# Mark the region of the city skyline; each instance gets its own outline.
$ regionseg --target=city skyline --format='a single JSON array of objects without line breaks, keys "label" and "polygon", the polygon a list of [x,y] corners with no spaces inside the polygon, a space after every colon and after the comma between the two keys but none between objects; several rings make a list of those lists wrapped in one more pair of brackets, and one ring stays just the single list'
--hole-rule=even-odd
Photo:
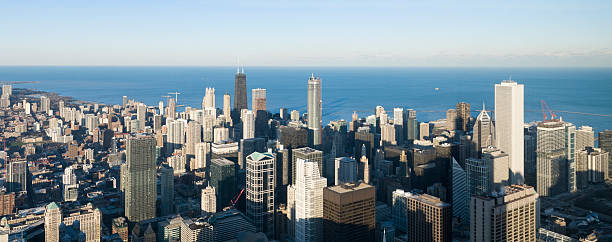
[{"label": "city skyline", "polygon": [[5,2],[1,11],[0,26],[4,31],[3,40],[0,50],[6,58],[0,58],[0,65],[107,65],[232,66],[239,62],[255,66],[555,66],[612,67],[612,31],[607,28],[612,22],[612,2],[588,1],[579,3],[554,1],[490,3],[485,1],[471,1],[458,3],[449,1],[426,2],[314,1],[307,2],[261,1],[187,2],[173,3],[132,1],[128,3],[122,2],[85,3],[74,1],[65,1],[58,3],[37,3]]}]

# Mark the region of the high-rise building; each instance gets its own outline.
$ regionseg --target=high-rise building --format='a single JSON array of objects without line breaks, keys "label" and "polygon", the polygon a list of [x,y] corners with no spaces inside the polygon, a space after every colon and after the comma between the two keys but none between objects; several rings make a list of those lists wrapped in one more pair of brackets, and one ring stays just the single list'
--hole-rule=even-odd
[{"label": "high-rise building", "polygon": [[307,105],[308,119],[308,128],[310,132],[309,139],[309,144],[314,147],[318,147],[321,143],[322,119],[321,120],[322,111],[321,88],[321,81],[319,77],[315,78],[313,73],[308,81]]},{"label": "high-rise building", "polygon": [[457,122],[456,128],[463,130],[465,132],[469,130],[470,126],[469,127],[471,115],[470,104],[465,102],[460,102],[456,104],[457,118],[456,120]]},{"label": "high-rise building", "polygon": [[505,187],[504,193],[493,194],[486,196],[472,196],[470,203],[470,241],[476,242],[483,241],[536,241],[536,229],[538,228],[539,210],[538,193],[531,187],[524,185],[513,185]]},{"label": "high-rise building", "polygon": [[324,174],[323,171],[324,171],[323,166],[323,152],[319,150],[313,149],[309,147],[302,147],[304,148],[293,149],[292,152],[293,157],[292,158],[292,184],[295,184],[296,180],[296,169],[297,160],[300,159],[309,160],[309,161],[318,163],[319,173],[320,174]]},{"label": "high-rise building", "polygon": [[125,211],[125,215],[130,222],[138,222],[156,217],[156,199],[157,195],[156,176],[156,162],[155,149],[156,141],[153,136],[141,135],[134,135],[128,138],[126,148],[126,163],[121,165],[121,178],[122,194],[124,199]]},{"label": "high-rise building", "polygon": [[175,120],[171,119],[166,120],[167,132],[167,149],[166,154],[170,155],[176,150],[181,149],[185,143],[185,128],[187,125],[187,120],[183,119],[179,119]]},{"label": "high-rise building", "polygon": [[235,77],[234,101],[234,109],[238,112],[243,109],[248,109],[247,92],[246,78],[246,74],[244,72],[244,67],[241,72],[237,70]]},{"label": "high-rise building", "polygon": [[126,108],[127,106],[128,101],[128,97],[127,96],[123,96],[122,99],[122,104],[123,108]]},{"label": "high-rise building", "polygon": [[269,238],[273,238],[274,232],[274,226],[275,198],[274,194],[275,186],[275,180],[274,171],[275,159],[273,155],[269,153],[263,153],[255,152],[246,157],[246,214],[253,222],[258,232],[264,232]]},{"label": "high-rise building", "polygon": [[513,184],[524,184],[524,133],[523,129],[524,119],[524,85],[511,81],[502,81],[501,84],[495,84],[495,136],[496,146],[509,155],[511,175],[510,179]]},{"label": "high-rise building", "polygon": [[267,141],[263,138],[251,138],[247,139],[241,139],[240,142],[238,156],[238,164],[241,169],[243,169],[245,164],[245,160],[247,156],[254,152],[260,152],[262,153],[267,151],[266,142]]},{"label": "high-rise building", "polygon": [[12,215],[15,209],[15,193],[10,193],[0,192],[0,216]]},{"label": "high-rise building", "polygon": [[196,150],[195,149],[195,145],[201,142],[202,140],[202,125],[199,123],[194,121],[190,121],[187,125],[186,130],[186,139],[185,144],[186,148],[185,150],[185,154],[190,155],[195,155]]},{"label": "high-rise building", "polygon": [[76,201],[78,198],[78,185],[76,176],[73,171],[73,167],[71,166],[66,168],[65,167],[64,173],[62,177],[63,189],[63,195],[64,201]]},{"label": "high-rise building", "polygon": [[478,157],[474,158],[479,158],[481,153],[483,149],[485,149],[490,146],[495,146],[495,129],[494,124],[492,119],[486,111],[483,103],[483,109],[477,117],[474,124],[473,129],[473,133],[472,140],[476,149],[478,153]]},{"label": "high-rise building", "polygon": [[140,129],[138,130],[144,130],[145,125],[146,121],[147,109],[146,105],[142,103],[139,103],[137,107],[137,118],[139,125]]},{"label": "high-rise building", "polygon": [[446,112],[446,118],[447,122],[446,126],[448,130],[453,131],[457,129],[458,118],[457,115],[457,110],[455,109],[448,109]]},{"label": "high-rise building", "polygon": [[323,241],[323,190],[327,184],[327,179],[322,177],[318,167],[318,163],[302,159],[297,159],[296,170],[297,177],[295,187],[295,242],[319,241]]},{"label": "high-rise building", "polygon": [[160,182],[161,198],[160,203],[161,211],[161,215],[164,216],[174,213],[174,169],[166,164],[163,164],[160,168]]},{"label": "high-rise building", "polygon": [[587,147],[595,147],[595,141],[593,128],[589,126],[581,126],[577,131],[576,129],[575,146],[575,150],[578,151],[585,149]]},{"label": "high-rise building", "polygon": [[255,117],[253,111],[249,110],[244,110],[242,113],[241,117],[242,123],[242,129],[243,133],[242,137],[243,139],[247,139],[254,138],[255,136]]},{"label": "high-rise building", "polygon": [[475,158],[467,158],[465,166],[468,184],[468,197],[475,195],[481,195],[488,194],[492,192],[502,192],[505,186],[509,184],[509,156],[502,151],[493,147],[483,150],[482,158],[479,159]]},{"label": "high-rise building", "polygon": [[[607,130],[599,132],[598,137],[598,146],[604,151],[610,153],[608,154],[612,154],[612,130]],[[607,178],[611,178],[612,174],[612,155],[609,155],[608,168],[609,169],[608,173],[609,177]]]},{"label": "high-rise building", "polygon": [[23,160],[18,160],[14,161],[9,161],[7,168],[7,180],[6,178],[7,186],[7,191],[16,193],[24,191],[26,192],[30,190],[31,182],[29,176],[29,171],[27,161]]},{"label": "high-rise building", "polygon": [[419,132],[418,126],[418,122],[416,118],[416,111],[412,109],[408,109],[404,112],[407,116],[406,121],[406,128],[405,126],[406,134],[406,140],[410,142],[410,143],[418,138],[418,130]]},{"label": "high-rise building", "polygon": [[211,215],[212,214],[216,213],[217,209],[216,200],[216,193],[215,188],[209,185],[207,187],[201,190],[201,208],[203,216]]},{"label": "high-rise building", "polygon": [[195,155],[194,164],[191,165],[190,168],[192,170],[207,168],[209,163],[210,163],[212,153],[211,152],[211,144],[207,142],[200,142],[195,144]]},{"label": "high-rise building", "polygon": [[61,223],[65,226],[78,226],[77,229],[85,235],[84,242],[97,242],[101,241],[101,232],[102,214],[100,210],[96,208],[94,209],[91,203],[85,206],[77,208],[63,210],[56,202],[50,202],[45,208],[44,231],[45,229],[45,241],[71,241],[72,237],[68,234],[62,234],[61,227]]},{"label": "high-rise building", "polygon": [[258,88],[256,89],[252,89],[252,109],[255,115],[256,117],[260,111],[266,112],[267,108],[266,107],[266,89]]},{"label": "high-rise building", "polygon": [[533,187],[537,186],[537,139],[537,123],[524,124],[524,160],[525,184]]},{"label": "high-rise building", "polygon": [[235,193],[236,181],[235,164],[229,160],[222,158],[216,158],[211,160],[210,175],[210,186],[214,187],[216,194],[217,201],[216,202],[217,207],[216,211],[221,211],[224,207],[229,205],[232,198],[236,195]]},{"label": "high-rise building", "polygon": [[452,160],[452,196],[453,216],[459,218],[462,223],[469,221],[469,200],[467,184],[467,177],[465,171],[453,157]]},{"label": "high-rise building", "polygon": [[583,189],[587,187],[588,183],[600,183],[605,181],[609,177],[608,171],[609,167],[608,166],[609,153],[599,148],[586,147],[586,148],[577,151],[576,156],[576,184],[578,189]]},{"label": "high-rise building", "polygon": [[324,237],[325,241],[374,241],[374,234],[376,215],[376,210],[375,187],[364,183],[347,183],[323,189],[323,197]]},{"label": "high-rise building", "polygon": [[49,113],[51,107],[50,104],[50,99],[44,95],[40,97],[41,111],[42,112],[46,114],[47,113]]},{"label": "high-rise building", "polygon": [[568,159],[566,145],[566,135],[565,124],[561,121],[555,120],[538,123],[537,130],[537,181],[536,190],[540,196],[550,196],[562,193],[568,191]]},{"label": "high-rise building", "polygon": [[208,88],[208,86],[205,90],[205,95],[203,99],[202,106],[202,108],[203,110],[209,108],[214,109],[216,108],[215,103],[215,89],[213,88]]},{"label": "high-rise building", "polygon": [[224,122],[228,123],[231,123],[231,97],[229,93],[225,93],[223,97],[223,115],[226,121]]},{"label": "high-rise building", "polygon": [[340,185],[346,183],[352,183],[357,182],[358,178],[358,165],[356,160],[346,157],[338,157],[340,158],[335,158],[334,175],[335,180],[334,185]]},{"label": "high-rise building", "polygon": [[425,139],[429,138],[430,127],[429,123],[423,122],[422,121],[419,125],[419,139],[421,140],[425,140]]},{"label": "high-rise building", "polygon": [[415,194],[398,189],[393,192],[392,218],[394,226],[399,230],[407,234],[407,241],[415,242],[420,241],[451,241],[452,223],[452,216],[451,205],[442,201],[438,198],[427,194]]},{"label": "high-rise building", "polygon": [[118,234],[122,242],[128,242],[128,224],[125,218],[123,217],[117,217],[112,220],[111,227],[112,231],[111,229],[112,234]]},{"label": "high-rise building", "polygon": [[175,119],[176,117],[176,100],[171,98],[169,99],[168,100],[168,105],[166,114],[167,118],[171,119]]}]

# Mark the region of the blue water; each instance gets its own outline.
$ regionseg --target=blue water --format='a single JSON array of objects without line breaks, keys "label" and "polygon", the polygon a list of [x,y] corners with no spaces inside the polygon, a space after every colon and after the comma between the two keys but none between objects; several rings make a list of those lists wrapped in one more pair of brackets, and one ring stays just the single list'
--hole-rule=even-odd
[{"label": "blue water", "polygon": [[[276,113],[282,107],[305,112],[307,80],[312,71],[322,78],[323,113],[325,122],[336,119],[350,119],[354,110],[360,111],[359,116],[370,115],[378,104],[389,110],[395,107],[416,108],[418,120],[432,120],[446,117],[444,110],[454,107],[457,102],[464,101],[471,103],[474,117],[484,102],[489,110],[494,107],[494,84],[509,77],[525,84],[525,121],[542,120],[540,100],[545,100],[552,110],[612,115],[612,68],[399,68],[296,67],[248,67],[247,72],[247,88],[266,88],[268,109]],[[235,68],[231,67],[6,67],[0,67],[0,81],[41,81],[37,83],[15,85],[21,88],[31,88],[55,92],[78,99],[109,104],[120,104],[124,95],[142,101],[149,105],[156,105],[168,92],[180,91],[179,103],[200,108],[205,87],[215,87],[217,108],[222,106],[222,96],[226,91],[233,95]],[[577,125],[591,125],[598,131],[612,128],[612,117],[606,117],[558,112],[564,119]]]}]

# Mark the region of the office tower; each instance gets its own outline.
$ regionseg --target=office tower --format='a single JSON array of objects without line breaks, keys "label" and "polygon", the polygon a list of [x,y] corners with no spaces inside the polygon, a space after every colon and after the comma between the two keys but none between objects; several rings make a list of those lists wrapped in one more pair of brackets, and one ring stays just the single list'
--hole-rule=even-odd
[{"label": "office tower", "polygon": [[263,153],[255,152],[246,157],[246,215],[251,218],[258,232],[264,232],[269,238],[273,238],[274,232],[274,198],[275,200],[274,191],[275,180],[274,173],[275,157],[269,153]]},{"label": "office tower", "polygon": [[537,152],[536,154],[537,146],[537,123],[524,124],[524,160],[525,184],[531,186],[535,187],[537,184]]},{"label": "office tower", "polygon": [[408,237],[408,241],[451,241],[452,221],[452,216],[451,205],[442,201],[438,198],[425,194],[415,194],[398,189],[393,192],[392,218],[394,226],[398,229],[406,233]]},{"label": "office tower", "polygon": [[524,85],[511,81],[502,81],[501,84],[495,84],[495,136],[496,146],[509,155],[511,175],[511,183],[516,184],[524,184],[524,133],[523,128],[524,118]]},{"label": "office tower", "polygon": [[5,95],[10,97],[12,94],[12,85],[8,84],[3,84],[2,87],[2,95],[5,96]]},{"label": "office tower", "polygon": [[455,109],[448,109],[446,112],[446,128],[451,131],[456,130],[457,128],[458,119],[457,114],[457,110]]},{"label": "office tower", "polygon": [[595,141],[593,128],[589,126],[581,126],[580,129],[576,130],[575,145],[575,150],[578,151],[582,150],[587,147],[595,147]]},{"label": "office tower", "polygon": [[191,219],[184,219],[181,224],[181,228],[180,230],[181,234],[180,239],[181,237],[181,242],[192,242],[209,241],[210,235],[210,231],[207,225],[208,225],[205,218],[200,218],[195,221]]},{"label": "office tower", "polygon": [[452,160],[452,196],[453,216],[459,218],[462,223],[469,221],[469,200],[467,184],[467,176],[465,171],[453,157]]},{"label": "office tower", "polygon": [[161,199],[160,203],[161,211],[161,215],[164,216],[174,213],[174,169],[166,164],[162,164],[160,167],[160,181]]},{"label": "office tower", "polygon": [[370,172],[369,160],[365,154],[366,152],[365,145],[362,145],[361,153],[362,155],[360,159],[360,166],[364,167],[363,168],[363,182],[367,184],[371,183],[370,182]]},{"label": "office tower", "polygon": [[469,127],[471,115],[470,104],[463,102],[459,102],[456,106],[457,115],[456,118],[457,123],[456,126],[457,128],[462,130],[466,133],[468,131],[470,127]]},{"label": "office tower", "polygon": [[242,125],[243,136],[242,137],[243,139],[247,139],[254,138],[255,136],[255,119],[253,111],[249,110],[244,110],[241,115]]},{"label": "office tower", "polygon": [[94,209],[91,203],[85,206],[73,209],[61,209],[58,204],[54,202],[52,202],[45,206],[44,221],[45,241],[65,241],[73,238],[64,236],[69,236],[71,235],[62,234],[61,226],[70,226],[74,225],[79,227],[77,229],[85,235],[84,242],[97,242],[101,241],[101,232],[102,214],[100,210],[96,208]]},{"label": "office tower", "polygon": [[229,205],[231,200],[235,195],[236,180],[235,167],[234,163],[224,158],[216,158],[211,160],[210,175],[210,186],[214,187],[216,194],[217,201],[216,202],[217,207],[216,211],[221,211],[224,207]]},{"label": "office tower", "polygon": [[418,138],[418,130],[419,132],[418,122],[416,119],[416,111],[412,109],[408,109],[404,112],[407,116],[406,120],[405,118],[406,124],[406,128],[405,126],[406,134],[406,140],[410,143]]},{"label": "office tower", "polygon": [[126,152],[126,163],[121,165],[121,185],[123,188],[123,193],[125,208],[125,215],[130,222],[138,222],[156,217],[156,197],[157,193],[156,178],[156,167],[155,146],[156,142],[153,136],[139,135],[133,135],[127,139]]},{"label": "office tower", "polygon": [[551,120],[538,123],[537,130],[537,182],[536,190],[540,196],[550,196],[562,193],[568,191],[568,174],[566,140],[565,124],[561,121],[557,120]]},{"label": "office tower", "polygon": [[322,121],[321,117],[322,113],[321,94],[321,81],[318,76],[315,78],[312,74],[308,81],[307,105],[308,121],[308,128],[311,134],[309,137],[309,144],[315,147],[319,146],[321,143],[321,133]]},{"label": "office tower", "polygon": [[260,112],[261,111],[266,112],[267,108],[266,107],[266,89],[256,88],[258,89],[252,89],[252,109],[256,117]]},{"label": "office tower", "polygon": [[485,241],[536,241],[536,230],[538,226],[537,222],[539,218],[539,208],[538,195],[532,187],[524,185],[513,185],[505,187],[504,193],[492,194],[488,196],[472,196],[470,203],[470,241],[474,242]]},{"label": "office tower", "polygon": [[375,187],[364,183],[347,183],[325,188],[323,194],[324,237],[325,241],[374,241],[374,235],[376,212]]},{"label": "office tower", "polygon": [[163,101],[159,101],[158,103],[159,115],[162,116],[164,115],[164,103]]},{"label": "office tower", "polygon": [[419,138],[420,140],[424,140],[428,138],[429,138],[430,127],[429,123],[423,122],[419,124]]},{"label": "office tower", "polygon": [[398,143],[396,137],[396,129],[395,131],[396,126],[391,124],[383,123],[385,124],[381,124],[381,139],[385,145],[397,145]]},{"label": "office tower", "polygon": [[76,176],[73,171],[73,167],[71,166],[66,168],[65,168],[63,176],[62,174],[63,191],[63,195],[64,201],[76,201],[78,198],[78,185]]},{"label": "office tower", "polygon": [[296,180],[296,168],[297,160],[300,159],[309,160],[309,161],[318,163],[317,167],[319,168],[319,174],[323,174],[324,169],[322,168],[323,164],[322,160],[323,156],[323,152],[322,151],[313,149],[309,147],[302,147],[304,148],[293,149],[292,152],[292,183],[290,184],[295,184]]},{"label": "office tower", "polygon": [[[607,130],[599,132],[598,137],[598,147],[602,149],[604,151],[610,153],[608,154],[612,154],[612,130]],[[612,155],[609,156],[608,167],[609,171],[608,172],[609,177],[612,176]]]},{"label": "office tower", "polygon": [[185,128],[187,125],[187,120],[183,119],[179,119],[175,120],[171,119],[166,120],[167,132],[167,150],[166,154],[170,155],[176,150],[181,149],[185,143]]},{"label": "office tower", "polygon": [[322,177],[318,167],[318,163],[302,159],[297,159],[297,165],[295,191],[295,242],[319,241],[323,241],[323,190],[327,184],[327,179]]},{"label": "office tower", "polygon": [[49,113],[51,107],[50,104],[50,100],[49,98],[45,96],[41,96],[40,99],[41,108],[41,112],[45,113],[45,114]]},{"label": "office tower", "polygon": [[214,127],[213,131],[214,133],[213,143],[222,143],[228,141],[230,138],[229,128],[223,127]]},{"label": "office tower", "polygon": [[300,115],[299,111],[295,110],[292,110],[290,114],[290,118],[292,122],[299,122],[300,118]]},{"label": "office tower", "polygon": [[279,115],[281,120],[285,120],[289,119],[289,114],[287,109],[285,108],[280,108],[279,113]]},{"label": "office tower", "polygon": [[234,110],[240,112],[240,110],[244,109],[248,109],[246,80],[246,76],[244,72],[244,67],[241,72],[237,70],[235,77],[234,101]]},{"label": "office tower", "polygon": [[216,192],[214,187],[210,186],[210,183],[207,187],[201,190],[201,205],[202,215],[205,216],[210,215],[216,213],[217,209],[216,200]]},{"label": "office tower", "polygon": [[175,99],[169,98],[168,101],[168,105],[166,114],[167,118],[171,119],[175,119],[176,117],[176,103]]},{"label": "office tower", "polygon": [[145,125],[146,121],[147,107],[143,103],[139,103],[137,107],[137,119],[140,126],[139,125],[140,129],[138,130],[144,130]]},{"label": "office tower", "polygon": [[179,174],[183,173],[187,171],[186,166],[186,159],[187,159],[186,155],[180,154],[181,153],[174,155],[173,155],[167,158],[167,162],[169,166],[173,168],[175,174]]},{"label": "office tower", "polygon": [[205,168],[207,167],[211,159],[211,147],[210,143],[204,142],[200,142],[195,144],[195,163],[189,167],[191,168],[189,169],[193,170]]},{"label": "office tower", "polygon": [[335,180],[334,185],[340,185],[346,183],[352,183],[357,182],[358,178],[358,166],[356,160],[346,157],[341,157],[339,158],[335,158],[334,175]]},{"label": "office tower", "polygon": [[14,213],[15,207],[15,193],[5,193],[4,191],[0,191],[0,216],[12,215]]},{"label": "office tower", "polygon": [[577,151],[576,156],[576,184],[578,189],[582,189],[587,188],[589,182],[592,183],[600,183],[605,181],[609,176],[608,172],[609,167],[608,166],[609,153],[599,148],[586,147],[586,148]]},{"label": "office tower", "polygon": [[208,86],[205,90],[205,95],[203,99],[202,105],[202,109],[204,110],[208,108],[216,109],[215,102],[215,89],[213,88],[208,88]]},{"label": "office tower", "polygon": [[26,192],[30,190],[31,186],[29,175],[29,171],[27,161],[23,160],[16,161],[12,161],[8,163],[7,170],[7,180],[6,178],[7,186],[7,192],[13,192],[17,193],[22,192]]},{"label": "office tower", "polygon": [[185,154],[190,155],[195,155],[196,150],[195,149],[195,145],[201,142],[202,140],[202,125],[199,123],[194,121],[190,121],[187,125],[186,130],[186,140],[185,145],[186,147]]},{"label": "office tower", "polygon": [[575,162],[576,146],[576,126],[570,123],[564,123],[565,131],[565,149],[567,165],[566,172],[566,178],[567,190],[571,192],[575,192],[577,190],[576,185],[576,166]]},{"label": "office tower", "polygon": [[479,158],[481,153],[483,149],[485,149],[490,146],[495,146],[495,129],[493,121],[486,110],[483,103],[483,109],[477,117],[474,124],[473,129],[472,141],[478,153],[476,158]]},{"label": "office tower", "polygon": [[125,218],[123,217],[117,217],[112,220],[111,227],[112,231],[111,229],[112,234],[118,234],[122,242],[128,242],[128,224]]},{"label": "office tower", "polygon": [[159,133],[161,132],[163,123],[162,122],[163,118],[162,115],[154,115],[153,120],[153,129],[155,133]]},{"label": "office tower", "polygon": [[244,169],[244,165],[246,157],[254,152],[260,152],[262,153],[267,151],[266,142],[267,141],[263,138],[252,138],[248,139],[241,139],[240,142],[238,156],[238,164],[240,168],[240,169]]},{"label": "office tower", "polygon": [[231,123],[231,98],[229,93],[225,93],[223,97],[223,115],[226,121],[224,122],[228,123]]},{"label": "office tower", "polygon": [[482,159],[472,158],[466,159],[465,168],[468,184],[467,182],[468,190],[468,197],[475,195],[484,195],[493,192],[499,192],[503,191],[504,186],[509,185],[509,156],[502,151],[493,147],[483,150]]},{"label": "office tower", "polygon": [[284,147],[288,149],[304,147],[308,145],[308,133],[307,129],[302,128],[298,127],[285,126],[281,126],[279,129],[280,136],[279,139],[280,142]]}]

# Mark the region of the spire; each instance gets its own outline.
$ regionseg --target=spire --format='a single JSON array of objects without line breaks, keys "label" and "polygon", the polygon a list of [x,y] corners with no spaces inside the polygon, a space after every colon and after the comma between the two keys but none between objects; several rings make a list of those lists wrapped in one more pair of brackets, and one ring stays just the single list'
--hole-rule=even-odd
[{"label": "spire", "polygon": [[364,157],[365,157],[367,153],[366,154],[366,149],[365,144],[362,144],[361,154],[363,158]]}]

